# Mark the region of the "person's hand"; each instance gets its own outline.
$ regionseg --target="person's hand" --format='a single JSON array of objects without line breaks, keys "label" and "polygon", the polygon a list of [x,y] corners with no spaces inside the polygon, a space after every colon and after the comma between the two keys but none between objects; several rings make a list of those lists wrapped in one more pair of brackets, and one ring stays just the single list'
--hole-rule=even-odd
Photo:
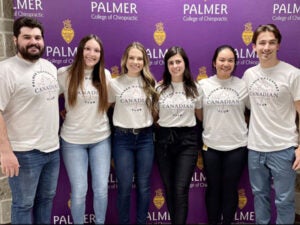
[{"label": "person's hand", "polygon": [[300,169],[300,145],[295,151],[295,160],[293,164],[293,167],[291,167],[295,170],[296,170]]},{"label": "person's hand", "polygon": [[7,151],[9,152],[2,152],[0,156],[1,161],[1,167],[2,173],[6,176],[11,177],[20,175],[19,174],[19,168],[20,166],[17,158],[13,152],[11,151]]}]

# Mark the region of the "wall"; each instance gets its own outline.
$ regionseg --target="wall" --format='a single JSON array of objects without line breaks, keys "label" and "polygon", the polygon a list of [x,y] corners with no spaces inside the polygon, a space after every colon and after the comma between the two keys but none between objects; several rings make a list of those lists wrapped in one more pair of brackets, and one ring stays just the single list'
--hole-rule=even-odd
[{"label": "wall", "polygon": [[[259,11],[257,1],[195,0],[178,1],[174,0],[154,0],[150,1],[128,0],[91,0],[79,1],[71,0],[67,1],[55,0],[15,0],[15,16],[30,15],[37,17],[45,24],[46,30],[45,37],[47,48],[44,56],[58,67],[64,66],[72,62],[76,47],[82,36],[92,32],[99,35],[104,43],[105,49],[107,68],[111,70],[112,74],[117,76],[119,72],[120,57],[124,49],[129,42],[139,40],[146,46],[151,62],[151,68],[158,80],[161,76],[163,55],[168,47],[172,45],[182,45],[190,57],[193,74],[199,78],[211,75],[210,61],[214,48],[218,45],[227,42],[235,47],[239,55],[239,63],[237,75],[241,76],[244,70],[257,62],[257,58],[252,51],[251,44],[248,42],[254,28],[258,25],[264,23],[274,23],[278,25],[284,36],[280,56],[284,60],[298,67],[300,66],[299,53],[300,47],[294,39],[298,40],[300,34],[299,25],[300,21],[298,0],[259,1]],[[190,217],[188,222],[201,223],[205,221],[205,208],[203,202],[203,195],[205,188],[205,176],[203,178],[201,157],[199,157],[191,188],[191,198]],[[70,189],[68,180],[62,163],[58,189],[53,212],[53,222],[57,224],[71,223],[69,204]],[[166,208],[162,186],[157,174],[157,167],[154,168],[152,201],[149,213],[149,223],[156,223],[169,222],[166,212]],[[236,221],[250,223],[254,222],[252,197],[246,171],[241,182],[239,197],[240,203]],[[107,215],[107,223],[114,223],[116,216],[115,209],[116,183],[113,166],[109,181],[109,207]],[[93,218],[91,195],[90,189],[89,191],[87,212],[86,217],[87,223],[92,222]],[[224,16],[220,15],[219,6],[226,7]],[[207,15],[203,16],[203,9],[199,7],[207,7]],[[8,0],[0,0],[8,6]],[[131,1],[131,12],[127,7]],[[53,15],[55,15],[55,23],[53,23]],[[252,17],[254,11],[256,16]]]},{"label": "wall", "polygon": [[[15,52],[12,40],[13,35],[12,31],[13,19],[13,0],[0,0],[0,61],[15,54]],[[8,184],[7,179],[0,171],[0,224],[6,224],[10,223],[10,213],[11,199],[11,195]]]}]

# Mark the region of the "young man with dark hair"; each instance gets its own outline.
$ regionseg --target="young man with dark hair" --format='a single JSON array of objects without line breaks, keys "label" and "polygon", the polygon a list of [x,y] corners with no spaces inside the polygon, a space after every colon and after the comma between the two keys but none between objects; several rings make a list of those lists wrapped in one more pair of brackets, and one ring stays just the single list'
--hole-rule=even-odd
[{"label": "young man with dark hair", "polygon": [[271,217],[271,190],[273,185],[275,192],[275,202],[277,213],[276,224],[294,224],[295,214],[295,186],[296,170],[300,168],[300,147],[298,147],[298,137],[297,126],[295,122],[297,112],[300,113],[300,70],[293,66],[278,59],[277,54],[281,41],[281,35],[279,30],[274,24],[260,25],[254,32],[252,41],[253,47],[257,54],[259,60],[259,64],[245,71],[243,78],[247,84],[251,107],[251,111],[248,141],[249,156],[248,161],[250,181],[254,198],[254,205],[256,220],[256,224],[269,224]]}]

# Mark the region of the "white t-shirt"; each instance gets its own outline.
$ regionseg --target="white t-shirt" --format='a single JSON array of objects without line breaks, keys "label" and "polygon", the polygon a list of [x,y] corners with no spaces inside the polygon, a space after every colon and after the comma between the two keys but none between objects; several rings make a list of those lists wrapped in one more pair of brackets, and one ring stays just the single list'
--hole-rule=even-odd
[{"label": "white t-shirt", "polygon": [[59,144],[58,132],[59,128],[59,113],[58,102],[59,88],[57,80],[57,68],[51,63],[44,59],[39,59],[34,63],[24,60],[17,55],[1,62],[0,63],[0,109],[3,113],[3,116],[6,124],[9,140],[14,151],[27,151],[35,149],[45,152],[49,152],[59,149]]},{"label": "white t-shirt", "polygon": [[[78,88],[76,105],[74,107],[70,107],[68,100],[68,70],[69,66],[63,67],[58,70],[58,79],[60,88],[60,92],[64,94],[65,102],[66,116],[62,126],[60,135],[65,141],[76,144],[89,144],[99,142],[105,139],[110,136],[110,130],[109,121],[106,113],[100,113],[98,110],[98,106],[99,94],[97,90],[92,83],[92,70],[84,70],[83,92],[80,88]],[[105,72],[107,83],[111,78],[110,73],[107,69]]]},{"label": "white t-shirt", "polygon": [[[192,127],[196,125],[195,109],[200,108],[200,97],[192,98],[187,98],[185,92],[183,85],[183,82],[176,83],[172,81],[173,90],[171,86],[160,95],[159,100],[159,115],[158,124],[163,127]],[[161,92],[161,87],[158,86],[158,92]]]},{"label": "white t-shirt", "polygon": [[142,128],[151,126],[153,122],[152,114],[146,104],[146,96],[143,89],[143,84],[141,76],[135,77],[131,77],[126,74],[124,74],[116,78],[110,80],[109,87],[109,103],[115,103],[113,115],[113,125],[125,128]]},{"label": "white t-shirt", "polygon": [[244,74],[243,78],[247,84],[251,106],[251,111],[248,144],[248,148],[254,150],[263,152],[278,151],[289,147],[298,145],[298,134],[296,128],[295,117],[296,119],[296,110],[294,104],[295,101],[300,100],[300,70],[287,63],[280,61],[275,67],[264,69],[259,65],[249,68]]},{"label": "white t-shirt", "polygon": [[211,148],[223,151],[229,151],[247,145],[247,132],[248,132],[244,114],[246,105],[248,105],[248,95],[246,85],[244,81],[237,77],[233,76],[226,80],[218,79],[216,75],[199,81],[199,90],[203,111],[203,126],[204,130],[202,135],[204,144]]}]

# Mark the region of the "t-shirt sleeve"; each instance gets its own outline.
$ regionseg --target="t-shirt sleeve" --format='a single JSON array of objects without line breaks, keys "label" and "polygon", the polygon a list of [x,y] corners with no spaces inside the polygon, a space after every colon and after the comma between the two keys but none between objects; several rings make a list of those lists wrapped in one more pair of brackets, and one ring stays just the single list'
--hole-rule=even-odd
[{"label": "t-shirt sleeve", "polygon": [[291,91],[294,101],[296,101],[300,100],[300,70],[296,70],[293,75],[294,79],[291,82]]},{"label": "t-shirt sleeve", "polygon": [[14,89],[14,82],[11,81],[8,76],[7,77],[4,71],[0,72],[0,110],[3,111],[4,111],[9,102],[12,95],[13,95]]},{"label": "t-shirt sleeve", "polygon": [[107,69],[105,69],[106,81],[108,85],[109,82],[112,78],[110,71]]},{"label": "t-shirt sleeve", "polygon": [[196,108],[198,109],[202,109],[203,107],[203,103],[204,93],[202,87],[202,83],[204,82],[199,81],[199,83],[197,85],[199,95],[197,99],[197,103]]},{"label": "t-shirt sleeve", "polygon": [[114,103],[115,101],[115,95],[113,87],[113,83],[114,79],[111,79],[108,84],[108,102],[110,103]]},{"label": "t-shirt sleeve", "polygon": [[63,93],[64,92],[66,88],[66,84],[67,74],[68,74],[67,69],[66,67],[61,67],[63,68],[59,68],[58,71],[58,77],[57,75],[58,79],[59,89],[59,94]]}]

